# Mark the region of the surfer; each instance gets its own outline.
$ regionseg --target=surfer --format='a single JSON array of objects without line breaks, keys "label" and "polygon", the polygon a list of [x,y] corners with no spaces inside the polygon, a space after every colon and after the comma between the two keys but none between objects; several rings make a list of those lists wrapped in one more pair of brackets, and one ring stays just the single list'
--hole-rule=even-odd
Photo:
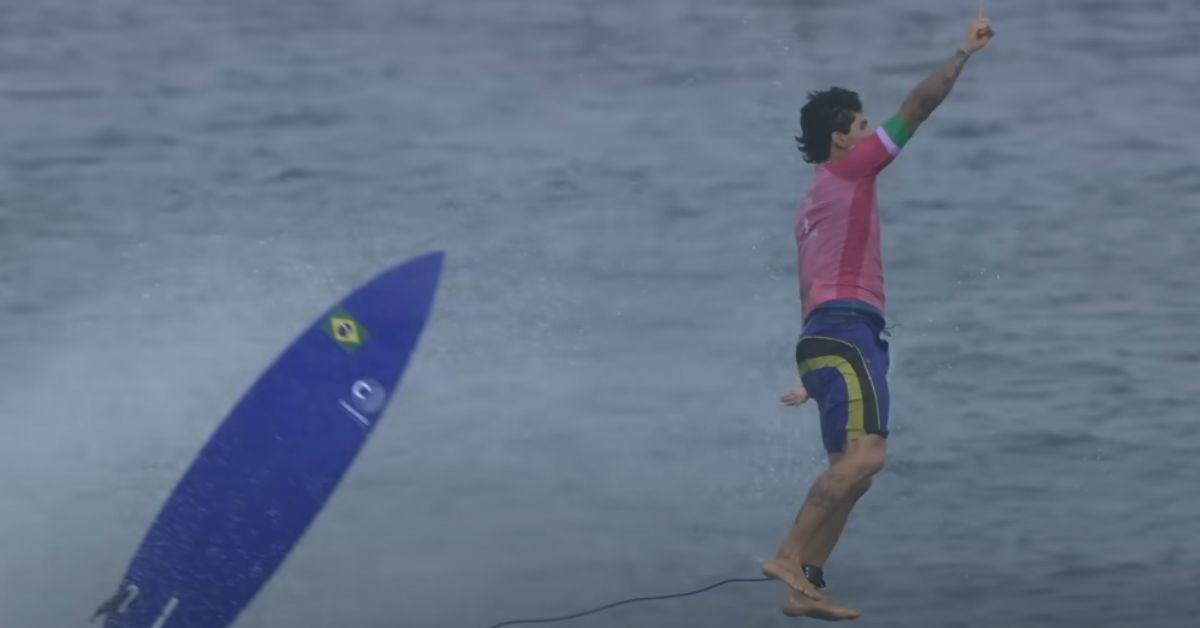
[{"label": "surfer", "polygon": [[798,406],[813,397],[818,403],[822,437],[830,464],[812,486],[792,527],[775,554],[762,565],[763,574],[787,583],[790,591],[782,611],[787,615],[836,620],[856,618],[862,614],[824,594],[824,566],[844,528],[852,508],[871,486],[871,478],[884,468],[889,402],[886,378],[889,362],[888,343],[885,339],[884,294],[875,185],[876,175],[893,160],[911,136],[947,96],[970,56],[987,45],[996,33],[981,4],[960,48],[931,75],[910,91],[898,112],[877,129],[869,128],[857,93],[836,87],[811,93],[800,114],[801,137],[796,139],[806,162],[818,165],[795,223],[804,324],[795,353],[801,381],[779,400],[787,406]]}]

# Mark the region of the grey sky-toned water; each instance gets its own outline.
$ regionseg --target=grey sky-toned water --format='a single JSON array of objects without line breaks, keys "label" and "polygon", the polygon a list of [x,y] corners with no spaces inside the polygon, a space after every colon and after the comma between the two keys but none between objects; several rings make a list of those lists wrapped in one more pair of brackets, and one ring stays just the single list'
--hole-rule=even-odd
[{"label": "grey sky-toned water", "polygon": [[[436,311],[397,400],[332,501],[238,625],[250,627],[480,627],[511,618],[568,613],[619,599],[695,588],[726,577],[757,575],[824,462],[814,408],[781,409],[776,398],[792,384],[799,312],[791,218],[811,174],[790,139],[805,91],[836,84],[859,90],[874,122],[891,115],[908,89],[952,52],[976,6],[968,2],[679,1],[586,3],[573,0],[136,2],[50,0],[0,3],[0,627],[77,626],[112,589],[163,499],[220,419],[283,347],[334,299],[384,267],[435,248],[448,256]],[[1200,5],[1189,0],[1057,2],[994,0],[988,6],[999,35],[879,183],[893,353],[890,465],[860,506],[827,570],[832,593],[865,610],[860,627],[1195,626],[1200,620],[1200,447],[1199,390],[1200,92]],[[739,584],[697,598],[622,608],[568,625],[762,628],[809,624],[779,615],[780,586]]]}]

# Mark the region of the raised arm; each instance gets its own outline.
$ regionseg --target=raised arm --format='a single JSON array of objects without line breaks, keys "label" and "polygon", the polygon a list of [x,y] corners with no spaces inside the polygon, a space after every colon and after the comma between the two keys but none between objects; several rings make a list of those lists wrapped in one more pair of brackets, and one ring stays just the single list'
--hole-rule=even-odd
[{"label": "raised arm", "polygon": [[984,16],[982,3],[978,16],[973,20],[962,46],[957,50],[952,58],[948,60],[932,74],[910,91],[897,114],[905,124],[910,134],[916,130],[942,102],[951,90],[966,62],[972,54],[986,46],[995,35],[994,29],[989,19]]}]

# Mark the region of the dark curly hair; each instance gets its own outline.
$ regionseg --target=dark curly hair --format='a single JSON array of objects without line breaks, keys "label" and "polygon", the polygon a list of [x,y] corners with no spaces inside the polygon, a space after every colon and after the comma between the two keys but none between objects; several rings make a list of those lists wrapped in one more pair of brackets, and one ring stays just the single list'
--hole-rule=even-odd
[{"label": "dark curly hair", "polygon": [[800,109],[800,126],[802,136],[795,138],[806,162],[811,163],[822,163],[830,157],[833,132],[848,133],[855,117],[855,113],[862,113],[862,107],[859,95],[854,91],[832,86],[829,90],[810,92],[806,104]]}]

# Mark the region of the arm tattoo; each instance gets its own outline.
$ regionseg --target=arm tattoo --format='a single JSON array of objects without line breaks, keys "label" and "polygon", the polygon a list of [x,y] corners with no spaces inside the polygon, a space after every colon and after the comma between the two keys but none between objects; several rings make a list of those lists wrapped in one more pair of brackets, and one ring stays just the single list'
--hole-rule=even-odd
[{"label": "arm tattoo", "polygon": [[920,124],[938,107],[951,90],[970,55],[960,48],[952,58],[948,60],[932,74],[913,89],[909,94],[901,110],[905,112],[906,123]]}]

